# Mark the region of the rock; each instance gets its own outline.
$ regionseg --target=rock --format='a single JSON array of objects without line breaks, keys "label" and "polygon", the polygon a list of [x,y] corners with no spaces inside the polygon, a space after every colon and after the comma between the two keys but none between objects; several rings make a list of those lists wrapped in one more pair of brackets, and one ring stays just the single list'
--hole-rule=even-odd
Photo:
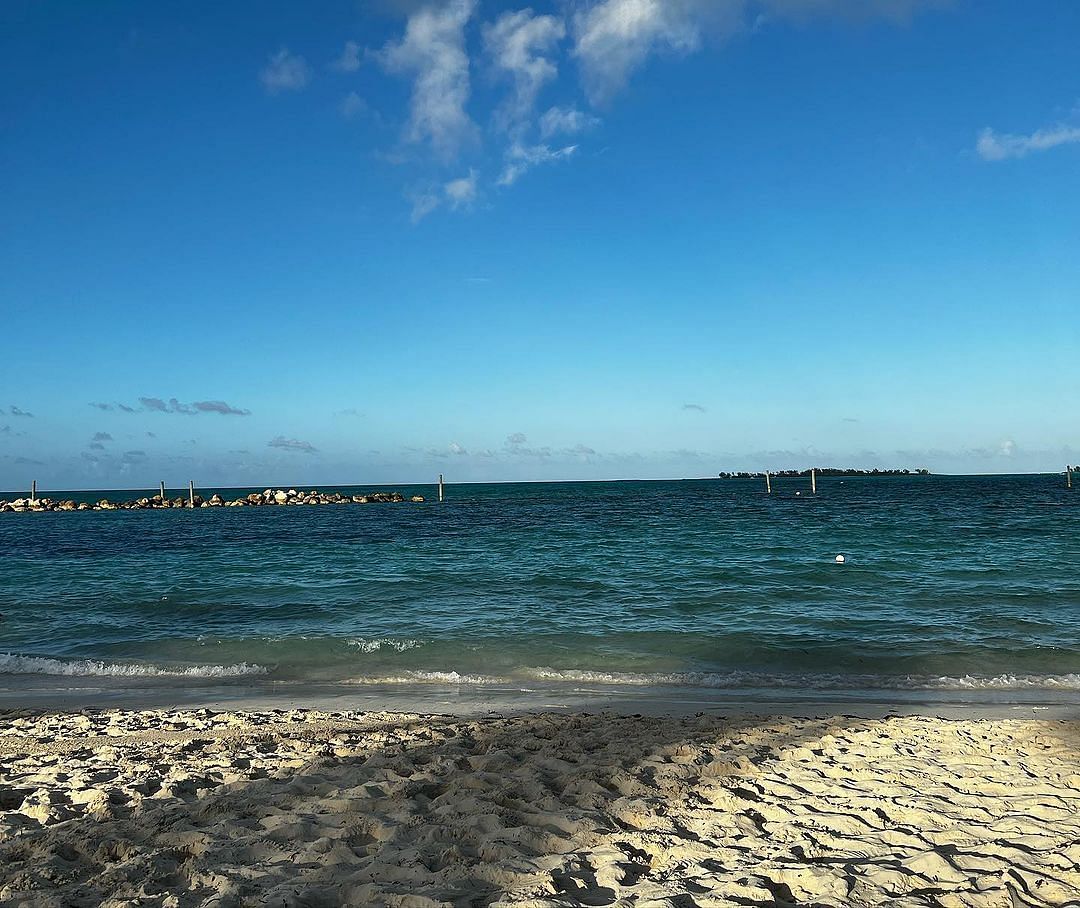
[{"label": "rock", "polygon": [[416,495],[411,497],[409,501],[416,503],[421,503],[425,501],[423,496]]},{"label": "rock", "polygon": [[274,500],[279,504],[285,504],[289,498],[289,494],[283,491],[279,490],[273,493]]},{"label": "rock", "polygon": [[214,507],[219,507],[224,505],[224,501],[219,494],[215,493],[208,501],[208,505]]}]

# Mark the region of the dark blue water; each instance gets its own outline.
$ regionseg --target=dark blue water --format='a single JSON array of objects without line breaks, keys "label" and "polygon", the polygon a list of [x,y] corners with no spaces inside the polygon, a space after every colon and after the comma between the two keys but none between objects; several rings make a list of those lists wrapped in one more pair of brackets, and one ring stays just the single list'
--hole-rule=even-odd
[{"label": "dark blue water", "polygon": [[259,677],[281,681],[607,684],[696,686],[706,688],[1080,690],[1080,492],[1066,490],[1061,476],[909,477],[823,479],[813,497],[805,480],[777,481],[771,497],[754,480],[450,486],[447,503],[171,511],[0,514],[0,673],[135,677],[183,680]]}]

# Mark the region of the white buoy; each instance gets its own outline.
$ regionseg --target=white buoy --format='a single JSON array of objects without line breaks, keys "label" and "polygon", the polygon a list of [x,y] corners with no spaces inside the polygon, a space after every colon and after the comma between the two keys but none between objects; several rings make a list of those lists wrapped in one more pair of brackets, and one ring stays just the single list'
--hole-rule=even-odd
[{"label": "white buoy", "polygon": [[846,563],[846,557],[842,554],[837,554],[835,557],[835,563]]}]

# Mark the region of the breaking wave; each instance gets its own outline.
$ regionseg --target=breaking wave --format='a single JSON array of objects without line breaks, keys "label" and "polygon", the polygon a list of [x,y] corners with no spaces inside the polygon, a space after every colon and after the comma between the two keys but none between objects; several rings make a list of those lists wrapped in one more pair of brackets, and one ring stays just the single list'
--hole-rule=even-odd
[{"label": "breaking wave", "polygon": [[187,677],[221,678],[268,674],[268,669],[258,665],[246,663],[231,665],[199,665],[164,667],[150,664],[128,663],[108,663],[103,661],[87,660],[64,661],[50,658],[2,654],[0,658],[0,675],[31,674],[66,676],[76,676]]}]

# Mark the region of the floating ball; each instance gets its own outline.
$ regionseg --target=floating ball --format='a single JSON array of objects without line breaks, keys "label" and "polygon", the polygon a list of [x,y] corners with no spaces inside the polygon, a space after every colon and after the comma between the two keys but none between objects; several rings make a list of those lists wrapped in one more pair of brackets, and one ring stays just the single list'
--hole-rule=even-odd
[{"label": "floating ball", "polygon": [[835,557],[835,563],[846,563],[846,557],[842,554],[837,554]]}]

